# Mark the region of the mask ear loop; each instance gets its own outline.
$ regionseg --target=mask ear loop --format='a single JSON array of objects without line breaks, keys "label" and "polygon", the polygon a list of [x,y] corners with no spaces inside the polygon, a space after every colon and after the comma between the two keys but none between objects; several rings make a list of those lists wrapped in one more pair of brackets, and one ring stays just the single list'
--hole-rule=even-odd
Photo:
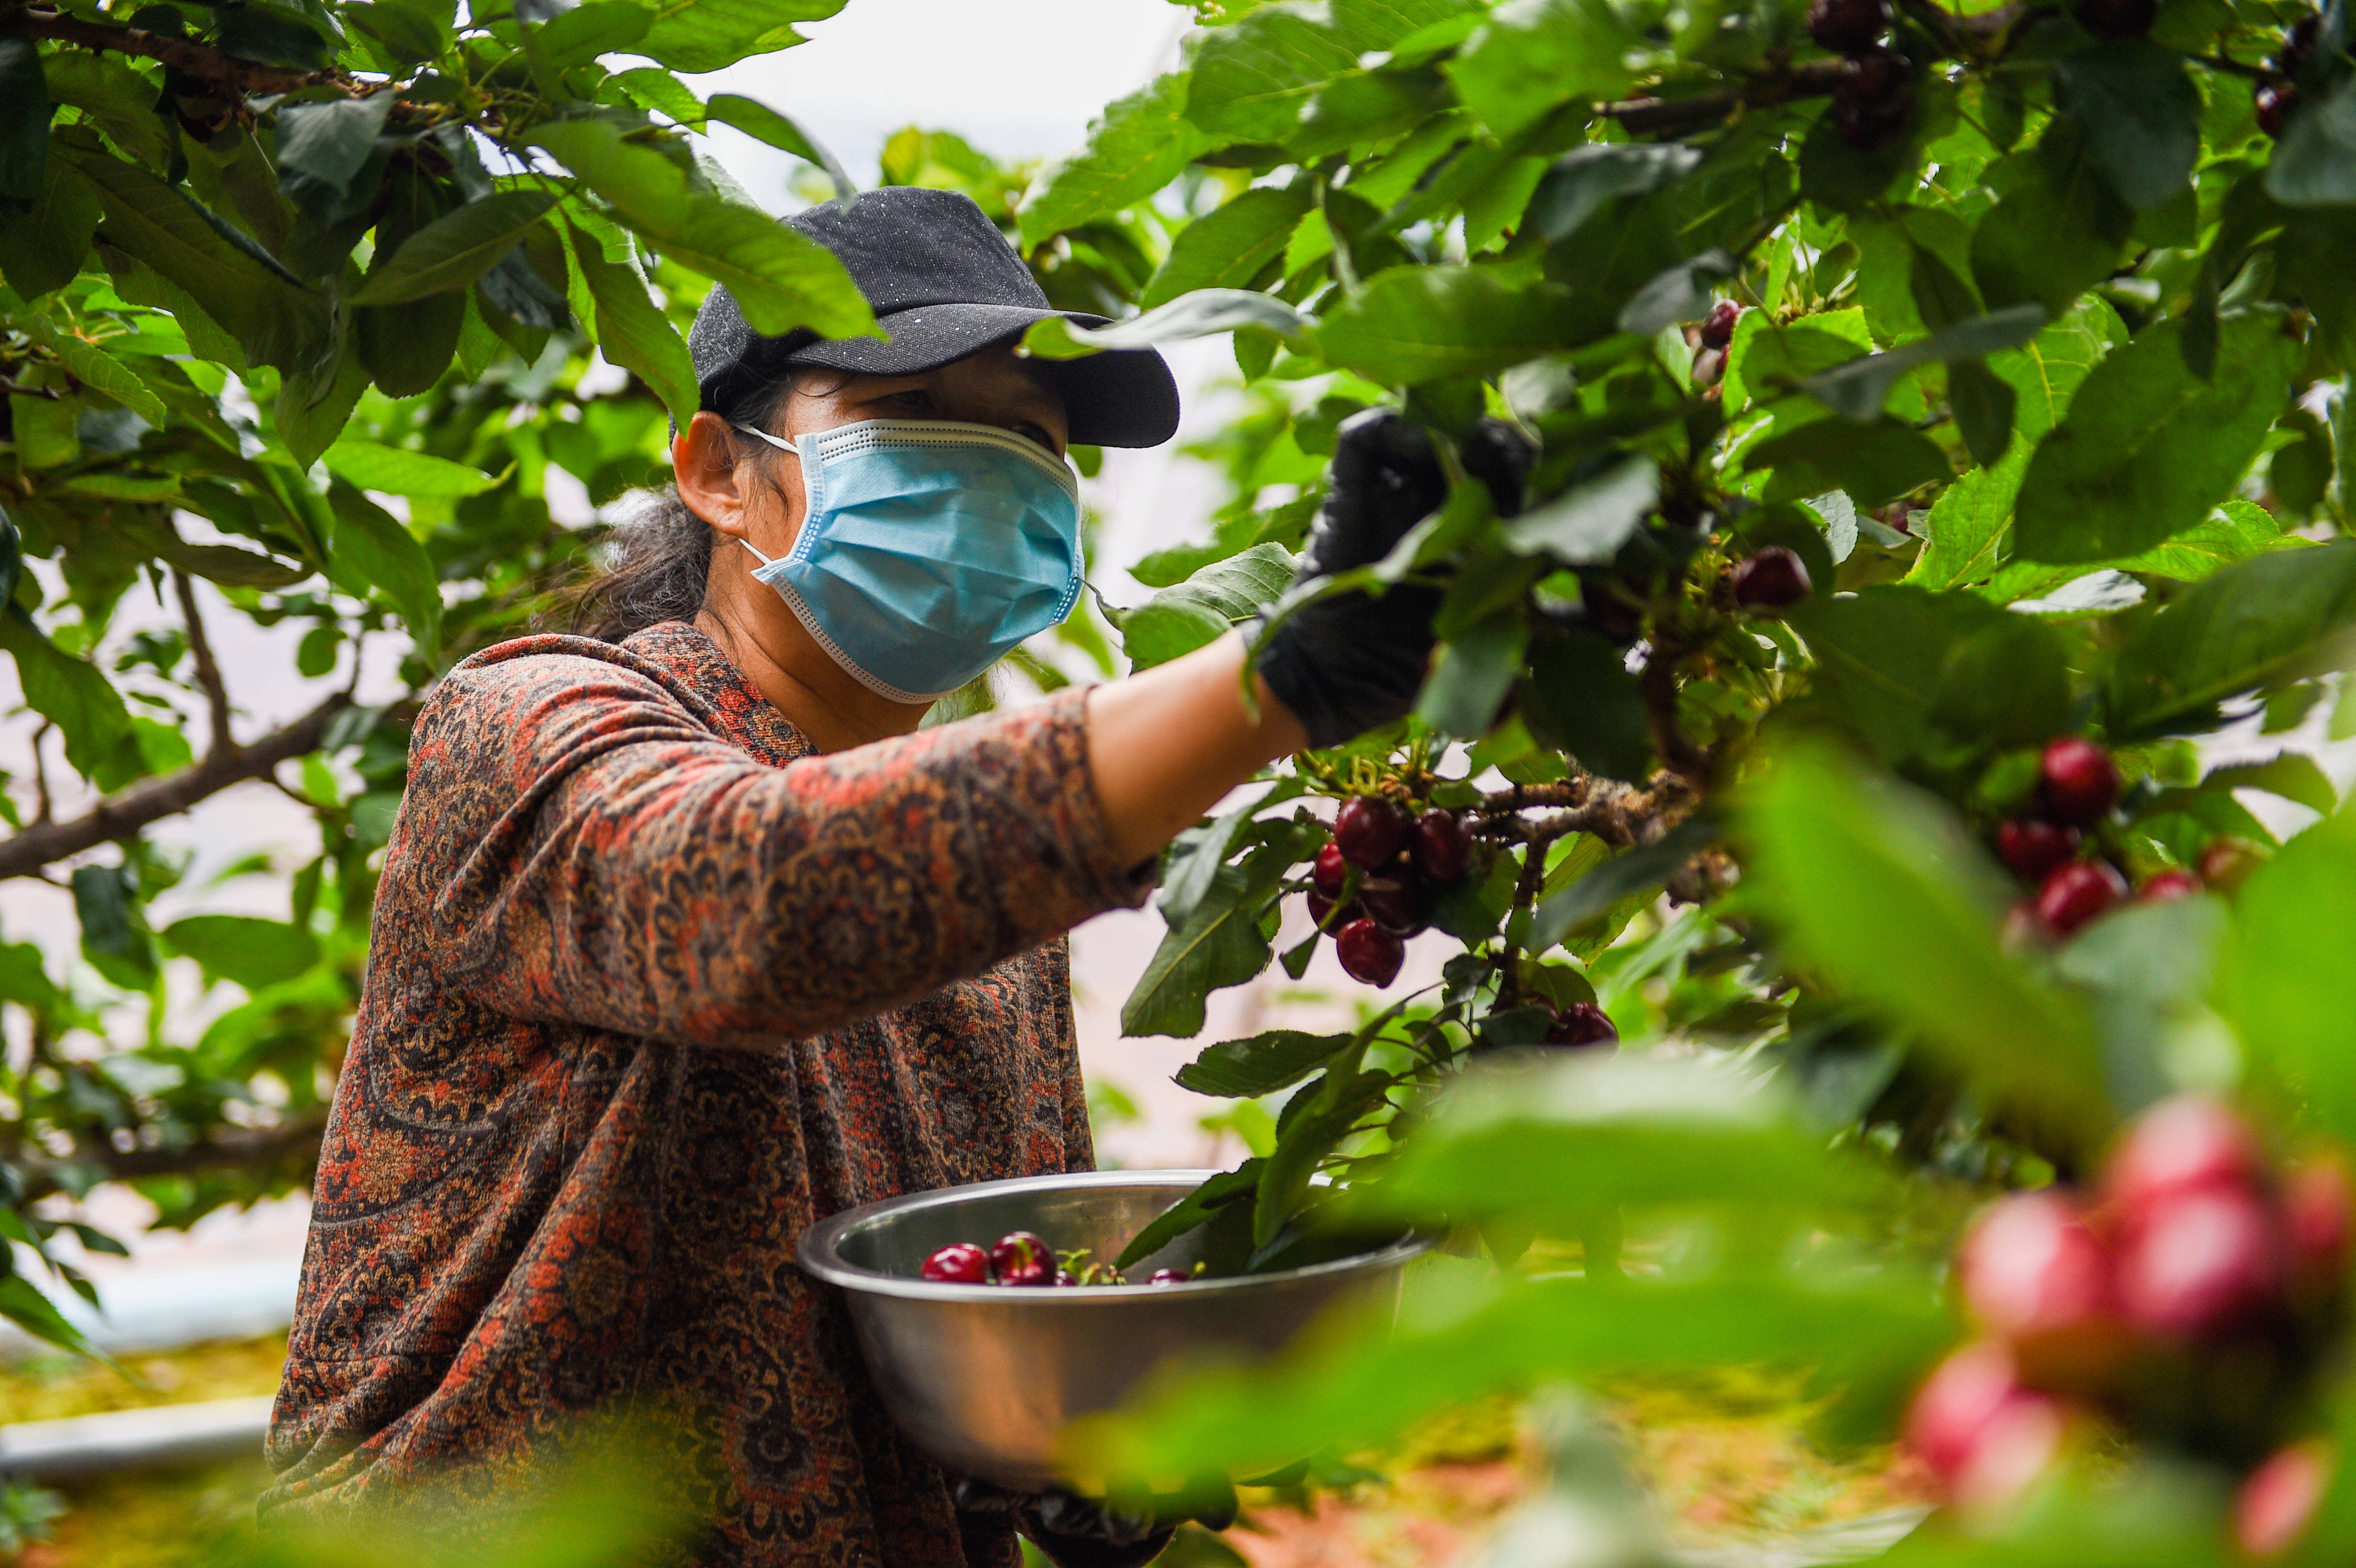
[{"label": "mask ear loop", "polygon": [[[732,428],[744,434],[753,436],[778,449],[793,454],[798,459],[802,456],[794,442],[752,426],[742,424],[732,424]],[[749,550],[764,567],[774,564],[774,559],[766,555],[748,539],[739,537],[737,541]]]}]

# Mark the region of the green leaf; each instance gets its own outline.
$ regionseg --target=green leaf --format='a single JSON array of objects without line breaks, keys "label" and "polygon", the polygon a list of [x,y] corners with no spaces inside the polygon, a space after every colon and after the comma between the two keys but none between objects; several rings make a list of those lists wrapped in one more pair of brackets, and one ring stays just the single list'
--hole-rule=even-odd
[{"label": "green leaf", "polygon": [[1218,1209],[1248,1199],[1257,1189],[1262,1161],[1255,1158],[1245,1161],[1237,1170],[1214,1175],[1133,1236],[1115,1260],[1116,1267],[1124,1269],[1166,1247],[1170,1243],[1206,1222]]},{"label": "green leaf", "polygon": [[281,105],[276,113],[276,156],[281,191],[316,222],[333,222],[344,211],[348,195],[373,197],[374,188],[355,193],[350,189],[377,150],[377,143],[398,93],[389,89],[360,98],[341,98],[323,102]]},{"label": "green leaf", "polygon": [[1746,881],[1796,956],[1842,994],[1906,1029],[1974,1083],[2039,1106],[2057,1134],[2087,1143],[2107,1121],[2100,1064],[2088,1019],[2077,999],[2046,986],[1998,948],[1998,931],[2011,885],[1942,804],[1897,782],[1875,776],[1827,751],[1795,750],[1784,755],[1749,796],[1741,825],[1750,847]]},{"label": "green leaf", "polygon": [[1140,304],[1150,310],[1193,291],[1205,288],[1246,289],[1282,254],[1290,233],[1312,205],[1312,194],[1306,188],[1254,188],[1246,190],[1213,212],[1194,220],[1179,232],[1169,254],[1145,287]]},{"label": "green leaf", "polygon": [[1620,331],[1648,338],[1673,324],[1698,320],[1713,306],[1713,284],[1731,279],[1740,269],[1725,251],[1714,248],[1668,266],[1645,282],[1623,304],[1614,323]]},{"label": "green leaf", "polygon": [[0,1279],[0,1317],[18,1326],[33,1337],[72,1353],[96,1357],[100,1354],[88,1340],[29,1280],[18,1273]]},{"label": "green leaf", "polygon": [[1206,566],[1185,581],[1158,592],[1143,605],[1118,616],[1125,650],[1134,669],[1149,668],[1207,645],[1278,598],[1291,580],[1297,562],[1280,544],[1261,544]]},{"label": "green leaf", "polygon": [[1187,118],[1206,133],[1226,142],[1280,143],[1291,132],[1308,98],[1329,79],[1355,68],[1358,55],[1330,25],[1324,6],[1294,0],[1275,0],[1257,6],[1238,21],[1197,34],[1185,109]]},{"label": "green leaf", "polygon": [[1227,1098],[1252,1098],[1270,1093],[1302,1081],[1354,1040],[1351,1034],[1312,1035],[1299,1030],[1279,1029],[1206,1047],[1194,1061],[1180,1069],[1174,1078],[1180,1085],[1199,1093]]},{"label": "green leaf", "polygon": [[323,69],[333,64],[334,46],[314,21],[300,11],[263,0],[237,0],[235,4],[224,5],[218,10],[212,42],[221,52],[243,59],[305,71]]},{"label": "green leaf", "polygon": [[649,10],[629,0],[590,0],[525,31],[526,47],[539,68],[552,82],[559,73],[589,64],[604,54],[627,51],[646,36],[654,22]]},{"label": "green leaf", "polygon": [[677,70],[692,73],[713,72],[749,56],[774,52],[805,41],[792,24],[830,17],[841,9],[845,0],[663,0],[655,8],[656,20],[635,51]]},{"label": "green leaf", "polygon": [[1976,224],[1969,254],[1974,278],[1990,310],[2030,301],[2043,304],[2051,317],[2061,318],[2079,294],[2112,273],[2132,226],[2134,213],[2116,195],[2069,121],[2057,119],[2035,149],[2009,156],[1990,168],[1987,181],[2001,191],[2001,200]]},{"label": "green leaf", "polygon": [[36,626],[21,607],[11,604],[0,609],[0,650],[11,656],[26,705],[56,725],[63,738],[69,764],[87,778],[95,774],[131,736],[130,718],[123,698],[96,665],[59,651]]},{"label": "green leaf", "polygon": [[2285,1081],[2334,1133],[2344,1138],[2356,1134],[2356,968],[2347,958],[2356,948],[2356,904],[2346,894],[2356,882],[2356,814],[2342,813],[2297,836],[2247,880],[2236,897],[2233,923],[2221,956],[2216,997],[2254,1060]]},{"label": "green leaf", "polygon": [[624,143],[613,123],[582,120],[545,125],[534,132],[535,142],[570,167],[631,227],[652,240],[669,258],[728,287],[755,332],[779,336],[803,325],[830,338],[881,335],[872,311],[839,260],[824,248],[760,211],[690,187],[685,173],[657,151]]},{"label": "green leaf", "polygon": [[305,376],[284,376],[273,412],[281,442],[298,464],[308,467],[340,434],[368,382],[368,373],[359,357],[358,345],[348,337],[339,355]]},{"label": "green leaf", "polygon": [[632,267],[605,261],[594,240],[567,224],[573,257],[594,301],[596,332],[601,349],[608,360],[638,375],[662,400],[675,425],[684,430],[700,406],[700,388],[689,349],[675,326],[650,298],[646,283]]},{"label": "green leaf", "polygon": [[1252,1240],[1256,1248],[1269,1249],[1301,1204],[1318,1167],[1361,1119],[1385,1104],[1393,1081],[1388,1073],[1357,1071],[1365,1049],[1363,1040],[1354,1040],[1317,1080],[1301,1091],[1280,1121],[1278,1147],[1264,1163],[1255,1200]]},{"label": "green leaf", "polygon": [[856,193],[856,186],[840,162],[799,123],[781,112],[750,98],[736,94],[724,93],[712,96],[704,106],[708,119],[731,125],[766,144],[801,158],[823,170],[830,177],[839,197],[849,197]]},{"label": "green leaf", "polygon": [[348,26],[355,27],[381,47],[398,63],[413,66],[434,59],[450,46],[447,20],[432,12],[393,0],[348,0],[341,8],[342,18]]},{"label": "green leaf", "polygon": [[1535,190],[1523,221],[1537,228],[1549,242],[1560,242],[1578,231],[1596,212],[1619,197],[1647,194],[1690,174],[1703,162],[1703,152],[1678,143],[1655,144],[1591,144],[1575,149],[1552,164]]},{"label": "green leaf", "polygon": [[608,80],[639,107],[665,115],[683,126],[699,126],[704,123],[707,112],[701,101],[669,71],[648,66],[617,72]]},{"label": "green leaf", "polygon": [[1590,772],[1634,784],[1648,776],[1652,756],[1648,717],[1635,677],[1625,668],[1625,650],[1582,628],[1558,637],[1541,637],[1530,650],[1528,675],[1522,690],[1519,712],[1533,737],[1542,744],[1566,752]]},{"label": "green leaf", "polygon": [[1291,306],[1269,294],[1234,289],[1209,289],[1181,296],[1142,315],[1098,328],[1078,327],[1056,315],[1036,322],[1026,334],[1022,346],[1029,353],[1050,359],[1070,358],[1102,350],[1137,348],[1251,327],[1298,339],[1310,324]]},{"label": "green leaf", "polygon": [[337,520],[328,575],[340,588],[365,599],[372,588],[383,593],[401,612],[412,638],[428,660],[437,657],[442,605],[437,574],[423,548],[399,520],[340,479],[330,488],[329,500]]},{"label": "green leaf", "polygon": [[2181,317],[2156,324],[2096,366],[2073,399],[2069,415],[2041,440],[2024,475],[2016,523],[2016,555],[2030,560],[2093,563],[2136,553],[2201,523],[2243,478],[2287,399],[2302,350],[2276,317],[2253,313],[2224,322],[2214,377],[2203,382],[2184,363]]},{"label": "green leaf", "polygon": [[1680,867],[1719,840],[1722,831],[1716,822],[1695,816],[1652,844],[1627,850],[1606,861],[1541,902],[1535,910],[1527,948],[1533,954],[1545,952],[1629,896],[1660,889]]},{"label": "green leaf", "polygon": [[347,437],[329,446],[321,456],[330,472],[364,489],[404,496],[452,498],[478,494],[498,484],[500,476],[487,475],[474,467],[423,453]]},{"label": "green leaf", "polygon": [[213,914],[185,917],[158,933],[166,948],[197,960],[206,970],[253,991],[303,974],[319,959],[319,944],[312,933],[298,925],[247,916]]},{"label": "green leaf", "polygon": [[5,275],[8,287],[29,302],[70,283],[89,251],[101,210],[86,181],[67,158],[47,158],[41,193],[26,214],[13,223],[0,221],[0,275]]},{"label": "green leaf", "polygon": [[1213,140],[1185,117],[1189,77],[1183,72],[1164,75],[1141,91],[1110,103],[1090,127],[1085,146],[1047,167],[1033,181],[1018,212],[1023,247],[1028,251],[1057,233],[1076,229],[1151,196],[1173,181],[1194,157],[1209,148]]},{"label": "green leaf", "polygon": [[1508,548],[1525,555],[1543,554],[1570,566],[1610,562],[1657,503],[1658,481],[1655,464],[1648,457],[1630,453],[1505,524],[1502,536]]},{"label": "green leaf", "polygon": [[1498,137],[1508,137],[1532,126],[1561,104],[1622,98],[1634,79],[1628,62],[1631,55],[1645,47],[1640,36],[1607,0],[1505,0],[1446,68],[1466,106]]},{"label": "green leaf", "polygon": [[1489,731],[1522,670],[1528,630],[1517,605],[1494,613],[1473,624],[1440,648],[1437,660],[1419,695],[1417,711],[1426,723],[1440,732],[1474,740]]},{"label": "green leaf", "polygon": [[1847,492],[1860,508],[1884,505],[1927,483],[1946,479],[1953,474],[1948,458],[1936,443],[1904,421],[1884,414],[1876,423],[1861,426],[1838,418],[1819,419],[1768,438],[1745,451],[1743,468],[1775,470],[1768,493],[1769,499],[1799,498],[1837,490]]},{"label": "green leaf", "polygon": [[1847,420],[1867,424],[1879,418],[1898,379],[1916,367],[1929,362],[1976,357],[2019,347],[2035,337],[2048,318],[2042,306],[2030,302],[1972,318],[1883,353],[1870,354],[1811,376],[1802,385],[1805,391]]},{"label": "green leaf", "polygon": [[2075,125],[2089,158],[2129,208],[2140,212],[2158,208],[2188,189],[2201,150],[2201,101],[2179,55],[2146,39],[2103,41],[2055,63],[2053,80],[2056,110]]},{"label": "green leaf", "polygon": [[1874,345],[1864,311],[1854,307],[1804,316],[1786,324],[1778,324],[1770,310],[1746,311],[1737,323],[1723,379],[1722,406],[1730,412],[1797,389],[1805,379],[1872,351]]},{"label": "green leaf", "polygon": [[2356,541],[2338,539],[2313,548],[2262,553],[2215,573],[2162,609],[2118,652],[2105,692],[2106,721],[2111,737],[2121,741],[2207,728],[2215,723],[2217,704],[2235,696],[2340,667],[2356,648]]},{"label": "green leaf", "polygon": [[55,112],[45,81],[41,58],[35,39],[22,33],[0,34],[0,223],[5,223],[38,204],[45,193],[49,121]]},{"label": "green leaf", "polygon": [[530,228],[557,204],[555,194],[536,190],[497,191],[446,214],[414,232],[393,252],[390,261],[373,268],[352,301],[359,305],[381,305],[402,304],[471,285],[511,251]]},{"label": "green leaf", "polygon": [[2018,396],[2012,385],[1987,368],[1984,360],[1975,357],[1955,361],[1948,367],[1949,404],[1957,429],[1974,460],[1984,467],[1999,463],[2011,445]]},{"label": "green leaf", "polygon": [[156,960],[153,941],[135,901],[127,871],[118,867],[86,865],[74,869],[70,880],[84,955],[112,983],[132,990],[146,990],[156,977]]},{"label": "green leaf", "polygon": [[167,418],[163,400],[134,370],[97,346],[66,330],[57,330],[37,317],[19,316],[13,325],[56,355],[68,372],[83,384],[139,414],[152,425],[162,427]]},{"label": "green leaf", "polygon": [[1313,338],[1325,360],[1386,385],[1412,385],[1447,377],[1487,374],[1532,358],[1567,339],[1574,317],[1571,291],[1543,283],[1517,288],[1493,267],[1399,266],[1378,273],[1327,315]]},{"label": "green leaf", "polygon": [[54,104],[69,104],[81,111],[88,121],[104,131],[115,146],[154,172],[167,175],[177,143],[177,125],[168,136],[156,109],[157,85],[112,55],[65,48],[44,58],[48,96]]},{"label": "green leaf", "polygon": [[1453,22],[1478,18],[1483,0],[1332,0],[1329,7],[1333,27],[1347,47],[1357,52],[1389,51],[1404,40]]},{"label": "green leaf", "polygon": [[1237,866],[1222,866],[1214,877],[1212,889],[1182,923],[1168,931],[1122,1008],[1122,1027],[1125,1036],[1164,1034],[1186,1039],[1204,1027],[1205,997],[1211,990],[1243,983],[1256,976],[1269,962],[1270,949],[1260,925],[1260,913],[1285,869],[1269,863],[1254,877]]},{"label": "green leaf", "polygon": [[2265,173],[2265,190],[2275,201],[2292,208],[2356,204],[2356,77],[2344,76],[2314,101],[2295,106]]},{"label": "green leaf", "polygon": [[2051,630],[1971,596],[1936,594],[1906,585],[1869,586],[1850,597],[1815,596],[1792,609],[1787,617],[1817,660],[1813,682],[1826,715],[1858,737],[1888,765],[2041,743],[2067,727],[2072,708],[2062,649]]}]

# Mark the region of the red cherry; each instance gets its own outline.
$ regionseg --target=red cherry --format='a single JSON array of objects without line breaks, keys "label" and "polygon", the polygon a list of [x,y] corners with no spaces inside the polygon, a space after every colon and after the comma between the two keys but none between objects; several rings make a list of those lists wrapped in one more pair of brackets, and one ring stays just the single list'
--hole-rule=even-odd
[{"label": "red cherry", "polygon": [[1412,830],[1412,820],[1395,803],[1376,797],[1357,796],[1345,801],[1338,811],[1333,841],[1342,858],[1365,871],[1382,869],[1406,848]]},{"label": "red cherry", "polygon": [[2282,1241],[2272,1215],[2251,1193],[2229,1188],[2214,1188],[2173,1195],[2154,1204],[2128,1227],[2120,1249],[2115,1285],[2123,1317],[2136,1328],[2154,1334],[2201,1337],[2236,1326],[2272,1304],[2282,1284]]},{"label": "red cherry", "polygon": [[1053,1284],[1055,1288],[1072,1288],[1078,1286],[1079,1281],[1068,1269],[1058,1267]]},{"label": "red cherry", "polygon": [[2211,887],[2229,891],[2235,889],[2264,861],[2263,854],[2249,840],[2234,837],[2223,837],[2211,842],[2202,851],[2195,867],[2203,883]]},{"label": "red cherry", "polygon": [[1147,1283],[1151,1285],[1163,1285],[1186,1283],[1193,1277],[1185,1272],[1173,1268],[1162,1268],[1155,1271],[1150,1277]]},{"label": "red cherry", "polygon": [[2103,37],[2115,38],[2139,37],[2148,31],[2157,16],[2158,0],[2081,0],[2075,10],[2076,17],[2088,30]]},{"label": "red cherry", "polygon": [[2034,817],[2007,818],[1997,828],[1997,847],[2001,859],[2018,877],[2037,882],[2074,857],[2082,836],[2076,828]]},{"label": "red cherry", "polygon": [[1810,597],[1813,584],[1804,563],[1793,551],[1780,547],[1771,547],[1761,550],[1733,567],[1732,590],[1736,603],[1746,609],[1779,610]]},{"label": "red cherry", "polygon": [[1348,865],[1337,845],[1330,841],[1319,848],[1312,863],[1311,881],[1313,888],[1331,901],[1340,898],[1345,885]]},{"label": "red cherry", "polygon": [[977,1243],[958,1243],[943,1247],[926,1258],[922,1266],[922,1277],[927,1281],[969,1284],[990,1284],[990,1256]]},{"label": "red cherry", "polygon": [[1885,0],[1813,0],[1804,21],[1812,39],[1826,50],[1838,54],[1851,54],[1870,47],[1886,28],[1890,18]]},{"label": "red cherry", "polygon": [[1403,874],[1369,876],[1361,881],[1359,900],[1365,915],[1388,933],[1402,938],[1418,934],[1428,928],[1429,890],[1410,865],[1400,869]]},{"label": "red cherry", "polygon": [[2105,1195],[2132,1224],[2160,1200],[2193,1191],[2220,1188],[2245,1193],[2254,1190],[2264,1163],[2262,1152],[2248,1127],[2232,1110],[2207,1096],[2190,1094],[2171,1098],[2150,1109],[2132,1126],[2111,1157],[2103,1178]]},{"label": "red cherry", "polygon": [[2063,1425],[2061,1409],[2054,1401],[2019,1387],[2013,1355],[2001,1341],[1981,1340],[1957,1350],[1937,1368],[1918,1392],[1906,1418],[1905,1438],[1954,1501],[1969,1507],[1992,1506],[2016,1495],[2040,1473],[2059,1448]]},{"label": "red cherry", "polygon": [[1363,917],[1365,912],[1355,899],[1342,906],[1337,915],[1335,901],[1313,889],[1307,895],[1306,903],[1311,918],[1321,931],[1334,932],[1353,921]]},{"label": "red cherry", "polygon": [[2281,1199],[2283,1222],[2292,1271],[2300,1280],[2323,1286],[2335,1283],[2349,1264],[2351,1237],[2356,1237],[2356,1195],[2352,1195],[2347,1168],[2336,1156],[2326,1156],[2289,1171],[2283,1182]]},{"label": "red cherry", "polygon": [[2200,879],[2192,873],[2179,869],[2169,869],[2157,873],[2146,880],[2136,895],[2137,901],[2145,903],[2159,902],[2197,896],[2203,891]]},{"label": "red cherry", "polygon": [[2065,865],[2051,873],[2040,886],[2035,899],[2035,912],[2041,923],[2056,933],[2067,936],[2109,909],[2126,891],[2124,880],[2104,861],[2080,861]]},{"label": "red cherry", "polygon": [[1974,1315],[1990,1330],[2012,1339],[2080,1328],[2109,1316],[2110,1255],[2072,1201],[2051,1191],[2015,1194],[2001,1200],[1980,1219],[1964,1243],[1957,1260],[1965,1296]]},{"label": "red cherry", "polygon": [[1693,385],[1705,389],[1714,389],[1723,379],[1729,353],[1725,348],[1705,347],[1695,352],[1689,369],[1689,379]]},{"label": "red cherry", "polygon": [[2279,1450],[2252,1472],[2237,1490],[2233,1504],[2233,1531],[2235,1541],[2244,1552],[2255,1557],[2276,1556],[2293,1547],[2305,1533],[2324,1494],[2333,1463],[2329,1445],[2311,1441]]},{"label": "red cherry", "polygon": [[1644,611],[1621,594],[1611,583],[1602,580],[1581,577],[1580,598],[1587,625],[1612,642],[1624,645],[1635,642],[1644,630]]},{"label": "red cherry", "polygon": [[1469,869],[1472,843],[1472,832],[1464,818],[1453,812],[1433,807],[1417,818],[1411,853],[1416,869],[1434,885],[1447,886],[1461,880]]},{"label": "red cherry", "polygon": [[989,1258],[998,1284],[1008,1286],[1034,1287],[1053,1285],[1057,1270],[1054,1254],[1043,1239],[1032,1232],[1019,1231],[1006,1235],[992,1248]]},{"label": "red cherry", "polygon": [[1869,47],[1850,53],[1833,91],[1831,120],[1837,133],[1851,145],[1867,152],[1888,144],[1905,128],[1914,101],[1912,64],[1902,56],[1885,48]]},{"label": "red cherry", "polygon": [[2289,112],[2297,96],[2297,88],[2289,82],[2276,83],[2268,82],[2257,87],[2254,94],[2254,117],[2259,129],[2271,139],[2280,137]]},{"label": "red cherry", "polygon": [[1357,981],[1379,987],[1387,987],[1396,978],[1404,959],[1404,945],[1399,937],[1382,929],[1371,919],[1360,918],[1342,927],[1335,938],[1337,955],[1345,973]]},{"label": "red cherry", "polygon": [[2040,761],[2040,782],[2048,813],[2062,823],[2086,825],[2104,816],[2115,802],[2120,789],[2120,774],[2106,750],[2082,737],[2062,737],[2047,744]]},{"label": "red cherry", "polygon": [[1573,1048],[1616,1042],[1620,1037],[1615,1024],[1601,1007],[1592,1002],[1576,1001],[1558,1009],[1546,1037],[1547,1045]]},{"label": "red cherry", "polygon": [[1733,301],[1720,301],[1712,308],[1700,329],[1699,339],[1700,347],[1707,350],[1724,350],[1729,347],[1743,308]]}]

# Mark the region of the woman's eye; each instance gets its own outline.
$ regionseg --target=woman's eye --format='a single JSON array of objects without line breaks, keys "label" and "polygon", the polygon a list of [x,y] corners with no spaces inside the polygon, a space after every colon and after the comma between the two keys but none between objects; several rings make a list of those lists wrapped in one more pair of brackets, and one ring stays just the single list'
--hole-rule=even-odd
[{"label": "woman's eye", "polygon": [[1012,427],[1013,432],[1037,443],[1053,454],[1060,455],[1055,441],[1051,433],[1039,425],[1026,422]]}]

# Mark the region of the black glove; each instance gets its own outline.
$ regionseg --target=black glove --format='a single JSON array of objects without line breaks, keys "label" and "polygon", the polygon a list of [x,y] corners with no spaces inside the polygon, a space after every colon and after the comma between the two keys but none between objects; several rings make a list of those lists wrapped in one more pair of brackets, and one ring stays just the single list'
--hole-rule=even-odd
[{"label": "black glove", "polygon": [[[1273,692],[1302,724],[1312,748],[1331,747],[1403,717],[1411,708],[1425,676],[1433,644],[1430,623],[1442,590],[1401,582],[1376,596],[1356,590],[1304,606],[1273,632],[1258,653],[1257,667]],[[1341,425],[1330,470],[1331,488],[1301,557],[1294,585],[1381,560],[1405,534],[1445,502],[1448,485],[1428,433],[1392,410],[1368,410]],[[1501,516],[1515,513],[1534,455],[1528,441],[1505,421],[1484,419],[1462,445],[1463,466],[1489,488]]]},{"label": "black glove", "polygon": [[1223,1482],[1199,1485],[1186,1493],[1151,1499],[1143,1513],[1132,1512],[1104,1500],[1081,1498],[1055,1488],[1037,1494],[1012,1492],[967,1477],[955,1480],[952,1498],[960,1510],[1012,1514],[1020,1531],[1061,1568],[1141,1568],[1167,1548],[1178,1524],[1191,1519],[1216,1531],[1233,1524],[1236,1512],[1233,1488]]}]

